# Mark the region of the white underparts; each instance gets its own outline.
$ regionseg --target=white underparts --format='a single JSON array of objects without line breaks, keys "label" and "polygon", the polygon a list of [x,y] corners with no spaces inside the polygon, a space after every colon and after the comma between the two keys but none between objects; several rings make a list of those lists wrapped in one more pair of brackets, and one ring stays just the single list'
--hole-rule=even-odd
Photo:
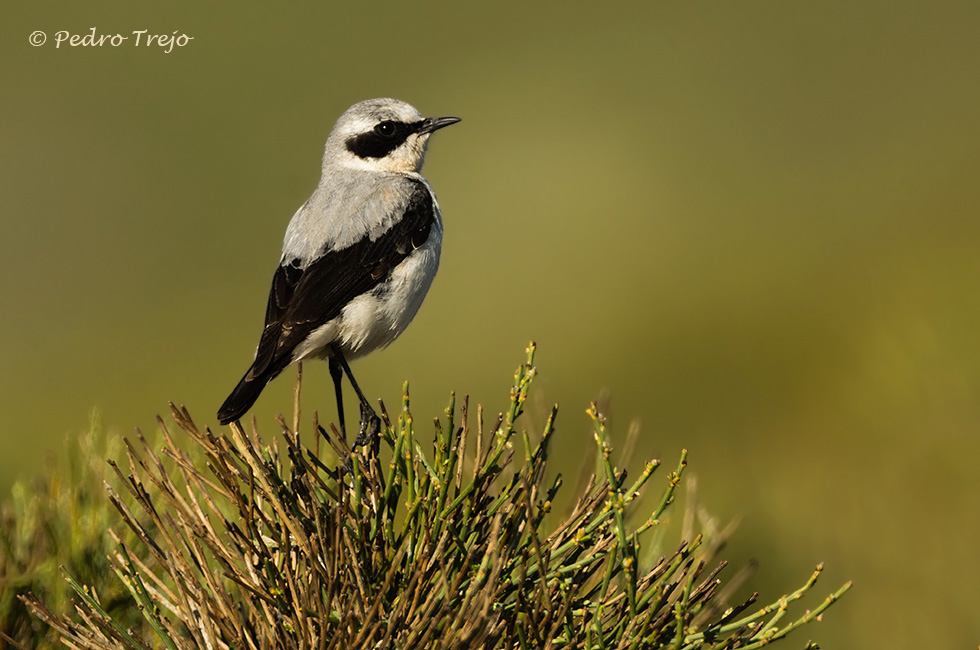
[{"label": "white underparts", "polygon": [[344,307],[340,315],[313,331],[294,351],[292,362],[312,357],[323,358],[330,356],[329,345],[337,342],[348,361],[389,345],[406,329],[418,311],[437,271],[442,237],[442,225],[437,213],[429,237],[423,245],[411,253],[394,268],[390,276],[370,291],[355,298]]}]

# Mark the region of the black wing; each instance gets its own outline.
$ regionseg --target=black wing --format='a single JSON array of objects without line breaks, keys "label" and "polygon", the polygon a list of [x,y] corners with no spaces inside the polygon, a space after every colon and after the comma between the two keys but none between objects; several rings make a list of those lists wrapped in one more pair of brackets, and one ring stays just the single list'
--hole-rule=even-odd
[{"label": "black wing", "polygon": [[299,260],[285,260],[274,275],[266,312],[265,325],[253,364],[218,412],[219,421],[224,424],[239,418],[249,409],[267,383],[291,363],[294,349],[316,329],[338,316],[344,307],[354,298],[371,290],[387,278],[395,267],[428,239],[435,217],[433,200],[429,190],[422,182],[415,182],[415,188],[409,199],[403,218],[374,240],[365,239],[343,249],[326,252],[305,268],[299,268]]}]

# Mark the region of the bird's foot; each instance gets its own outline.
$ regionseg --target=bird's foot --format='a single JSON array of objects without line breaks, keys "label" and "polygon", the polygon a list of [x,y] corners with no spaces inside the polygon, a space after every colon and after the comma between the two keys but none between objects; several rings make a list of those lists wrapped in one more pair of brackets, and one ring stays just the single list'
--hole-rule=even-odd
[{"label": "bird's foot", "polygon": [[361,429],[357,432],[357,437],[354,441],[354,446],[359,447],[375,440],[381,433],[381,419],[368,404],[361,402]]},{"label": "bird's foot", "polygon": [[380,434],[381,428],[381,420],[374,410],[366,403],[362,402],[359,434],[354,442],[354,447],[356,447],[370,443],[376,440]]},{"label": "bird's foot", "polygon": [[[359,446],[371,443],[371,452],[376,455],[378,451],[381,427],[381,421],[379,417],[369,405],[361,403],[361,416],[359,433],[351,448],[352,452]],[[336,471],[338,480],[345,475],[352,474],[353,470],[353,463],[352,454],[344,453],[341,464]]]}]

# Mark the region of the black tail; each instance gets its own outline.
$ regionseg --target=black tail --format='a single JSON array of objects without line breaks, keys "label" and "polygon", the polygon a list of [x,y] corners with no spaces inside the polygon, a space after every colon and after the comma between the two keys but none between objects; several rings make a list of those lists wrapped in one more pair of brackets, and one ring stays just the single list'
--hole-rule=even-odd
[{"label": "black tail", "polygon": [[262,373],[257,376],[253,375],[253,368],[250,368],[218,410],[217,416],[220,424],[225,425],[242,417],[252,406],[268,383],[278,373]]}]

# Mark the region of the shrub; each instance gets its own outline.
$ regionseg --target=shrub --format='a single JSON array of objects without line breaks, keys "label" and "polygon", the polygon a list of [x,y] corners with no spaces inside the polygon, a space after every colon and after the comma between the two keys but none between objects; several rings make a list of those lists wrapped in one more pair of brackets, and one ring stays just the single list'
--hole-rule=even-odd
[{"label": "shrub", "polygon": [[[0,648],[5,648],[4,635],[31,649],[46,650],[63,647],[56,632],[30,614],[19,597],[32,592],[54,611],[68,611],[74,591],[61,574],[63,569],[101,594],[104,609],[124,626],[139,626],[143,617],[132,605],[127,589],[112,573],[108,556],[115,544],[106,533],[110,526],[118,524],[118,512],[105,497],[105,482],[113,473],[104,458],[122,451],[121,441],[110,443],[97,418],[93,417],[89,430],[80,436],[71,436],[66,442],[68,466],[51,468],[43,477],[14,484],[9,497],[0,502]],[[122,531],[130,544],[136,538]]]},{"label": "shrub", "polygon": [[[76,616],[58,613],[35,597],[24,600],[74,648],[402,648],[753,648],[765,645],[814,620],[848,588],[847,584],[815,608],[784,624],[791,603],[812,588],[820,567],[801,588],[764,607],[756,606],[756,594],[731,608],[722,601],[720,577],[726,565],[712,559],[717,546],[700,535],[684,540],[675,551],[647,564],[640,550],[673,502],[686,465],[686,453],[667,476],[651,514],[631,525],[641,492],[657,474],[654,460],[633,480],[614,466],[605,421],[594,404],[589,411],[602,470],[585,483],[569,512],[560,517],[549,513],[563,481],[560,474],[546,481],[548,449],[555,434],[556,406],[537,440],[517,426],[535,373],[532,343],[526,363],[518,369],[506,410],[487,428],[479,408],[474,432],[467,400],[451,401],[443,421],[437,419],[429,453],[417,433],[406,386],[402,410],[393,422],[382,404],[382,433],[372,445],[351,450],[336,430],[313,424],[314,446],[304,446],[296,429],[279,418],[282,437],[268,444],[235,422],[223,436],[197,426],[185,409],[173,407],[173,419],[203,454],[200,461],[179,448],[165,425],[160,453],[143,441],[138,449],[127,444],[127,476],[116,470],[134,506],[110,488],[109,495],[135,539],[118,539],[111,563],[146,623],[137,627],[116,616],[97,587],[69,577],[76,594]],[[328,449],[343,471],[332,469]]]}]

